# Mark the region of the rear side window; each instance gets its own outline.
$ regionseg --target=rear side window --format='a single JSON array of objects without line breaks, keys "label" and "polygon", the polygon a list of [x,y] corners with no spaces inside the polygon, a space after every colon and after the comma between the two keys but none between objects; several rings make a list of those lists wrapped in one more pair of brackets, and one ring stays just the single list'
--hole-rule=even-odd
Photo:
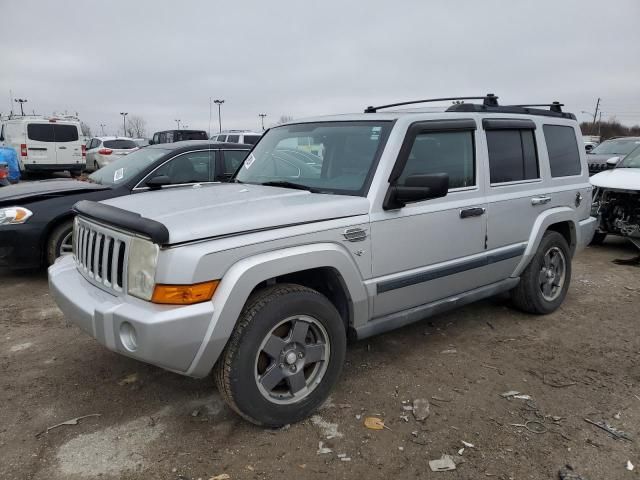
[{"label": "rear side window", "polygon": [[398,180],[399,185],[404,185],[407,177],[412,175],[423,174],[448,173],[449,177],[449,189],[471,186],[475,185],[474,150],[473,131],[462,131],[460,132],[427,132],[416,135],[412,148],[403,171]]},{"label": "rear side window", "polygon": [[79,139],[78,127],[74,125],[53,124],[55,141],[58,142],[69,142],[78,141]]},{"label": "rear side window", "polygon": [[220,142],[225,142],[226,138],[226,136],[224,135],[220,135],[217,137],[217,141]]},{"label": "rear side window", "polygon": [[104,141],[104,147],[112,149],[129,149],[136,148],[137,144],[132,140],[120,139],[114,140],[108,140]]},{"label": "rear side window", "polygon": [[260,137],[261,136],[255,135],[244,135],[243,143],[252,145],[256,144]]},{"label": "rear side window", "polygon": [[239,141],[239,135],[229,135],[227,138],[227,142],[232,143],[238,143]]},{"label": "rear side window", "polygon": [[507,130],[486,130],[490,168],[490,180],[491,184],[529,180],[539,178],[538,161],[533,129],[509,129]]},{"label": "rear side window", "polygon": [[577,175],[581,173],[580,155],[574,129],[568,126],[550,125],[544,125],[543,128],[549,158],[551,173],[551,177],[559,177]]},{"label": "rear side window", "polygon": [[237,170],[243,162],[247,155],[249,151],[239,150],[225,150],[224,153],[224,175],[233,175]]},{"label": "rear side window", "polygon": [[54,130],[52,122],[45,124],[27,124],[27,135],[30,140],[38,141],[43,142],[55,142]]},{"label": "rear side window", "polygon": [[208,138],[206,132],[200,131],[180,131],[176,133],[175,141],[194,140],[207,140]]}]

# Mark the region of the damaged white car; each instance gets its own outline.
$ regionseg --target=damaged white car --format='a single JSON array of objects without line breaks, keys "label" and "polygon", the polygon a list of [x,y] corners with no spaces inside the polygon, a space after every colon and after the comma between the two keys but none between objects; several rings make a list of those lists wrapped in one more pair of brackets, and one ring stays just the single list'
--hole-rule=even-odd
[{"label": "damaged white car", "polygon": [[[640,250],[640,146],[630,153],[614,167],[590,177],[590,181],[595,188],[593,196],[592,216],[598,217],[599,225],[591,244],[601,244],[607,235],[611,234],[626,237]],[[640,255],[632,259],[615,261],[619,263],[640,265]]]}]

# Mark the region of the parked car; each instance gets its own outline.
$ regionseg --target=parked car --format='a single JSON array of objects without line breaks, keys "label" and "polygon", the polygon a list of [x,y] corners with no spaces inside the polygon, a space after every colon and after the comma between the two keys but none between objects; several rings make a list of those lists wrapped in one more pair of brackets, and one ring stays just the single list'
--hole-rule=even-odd
[{"label": "parked car", "polygon": [[206,132],[201,130],[186,130],[170,130],[158,132],[155,132],[152,138],[149,142],[149,144],[160,144],[191,140],[208,140],[208,136]]},{"label": "parked car", "polygon": [[[433,314],[503,292],[510,292],[516,306],[527,312],[546,315],[561,306],[570,284],[572,255],[590,241],[597,219],[590,217],[591,193],[585,155],[576,118],[553,104],[552,110],[497,105],[497,97],[488,95],[483,105],[463,103],[441,112],[397,111],[381,112],[370,106],[365,113],[301,120],[271,128],[250,153],[229,184],[111,199],[101,203],[82,201],[75,205],[75,254],[59,260],[48,270],[52,296],[68,318],[113,351],[193,377],[206,377],[212,370],[219,390],[230,406],[250,422],[277,427],[306,418],[327,399],[344,363],[347,337],[361,339],[414,322]],[[322,169],[281,157],[281,149],[311,146],[321,154]]]},{"label": "parked car", "polygon": [[620,160],[614,168],[598,173],[590,178],[591,183],[596,187],[593,196],[593,208],[592,215],[598,218],[598,228],[594,235],[592,244],[602,244],[608,234],[626,237],[640,250],[640,146]]},{"label": "parked car", "polygon": [[589,166],[589,170],[592,175],[613,166],[633,150],[640,145],[640,137],[621,137],[604,141],[592,149],[588,153],[587,159]]},{"label": "parked car", "polygon": [[134,151],[139,148],[138,144],[132,139],[127,137],[92,137],[88,143],[86,151],[86,166],[87,170],[94,171],[99,169],[111,163],[115,160]]},{"label": "parked car", "polygon": [[96,201],[153,190],[174,189],[180,186],[197,186],[225,181],[231,177],[250,149],[247,145],[213,143],[209,141],[192,141],[146,147],[118,159],[90,175],[86,181],[67,179],[55,179],[11,185],[0,189],[0,265],[16,268],[34,268],[44,264],[52,264],[56,257],[72,252],[72,205],[80,200],[87,199]]},{"label": "parked car", "polygon": [[212,140],[224,143],[238,143],[249,144],[254,145],[260,138],[263,135],[249,130],[225,130],[211,137],[211,141]]},{"label": "parked car", "polygon": [[0,144],[14,148],[19,154],[19,163],[21,172],[68,171],[73,175],[79,175],[85,167],[85,146],[81,139],[81,133],[80,122],[75,117],[71,118],[46,117],[38,116],[23,116],[5,120],[0,133]]}]

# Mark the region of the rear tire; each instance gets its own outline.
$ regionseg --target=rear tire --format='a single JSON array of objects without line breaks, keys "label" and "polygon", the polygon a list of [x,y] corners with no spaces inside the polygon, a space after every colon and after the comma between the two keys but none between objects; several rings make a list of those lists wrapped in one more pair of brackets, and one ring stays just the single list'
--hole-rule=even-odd
[{"label": "rear tire", "polygon": [[519,309],[525,312],[535,314],[547,314],[556,310],[563,302],[570,284],[571,274],[571,254],[566,240],[560,233],[553,231],[547,231],[543,236],[537,251],[530,263],[522,274],[518,286],[511,293],[513,304]]},{"label": "rear tire", "polygon": [[346,349],[346,329],[338,312],[328,299],[316,291],[303,286],[291,284],[279,284],[254,293],[246,303],[233,332],[214,369],[214,378],[219,391],[229,406],[244,418],[255,424],[272,427],[278,427],[305,419],[326,400],[341,371],[344,362]]},{"label": "rear tire", "polygon": [[55,227],[49,236],[46,247],[46,258],[47,266],[52,265],[58,257],[64,254],[71,254],[73,224],[72,220],[68,220]]},{"label": "rear tire", "polygon": [[596,231],[589,245],[596,246],[602,245],[607,235],[607,232],[604,232]]}]

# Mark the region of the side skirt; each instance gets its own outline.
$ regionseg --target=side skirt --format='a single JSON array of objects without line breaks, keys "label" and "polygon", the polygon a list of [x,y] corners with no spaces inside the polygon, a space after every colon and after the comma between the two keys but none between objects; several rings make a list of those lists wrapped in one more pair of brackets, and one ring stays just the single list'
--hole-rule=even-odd
[{"label": "side skirt", "polygon": [[411,324],[437,314],[469,304],[479,300],[499,294],[510,290],[516,286],[520,280],[519,278],[508,278],[504,280],[430,303],[395,313],[369,321],[368,323],[355,329],[358,340],[382,333]]}]

